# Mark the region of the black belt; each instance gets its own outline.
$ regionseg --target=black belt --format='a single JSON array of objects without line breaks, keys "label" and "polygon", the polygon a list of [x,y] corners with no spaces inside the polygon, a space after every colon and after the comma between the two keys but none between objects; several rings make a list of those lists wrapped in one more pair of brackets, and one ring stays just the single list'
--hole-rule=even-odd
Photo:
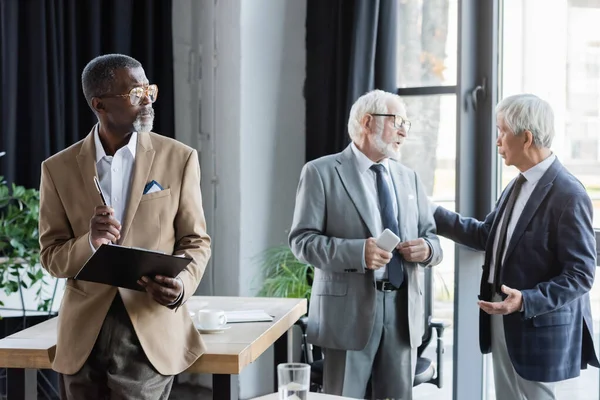
[{"label": "black belt", "polygon": [[375,288],[380,291],[387,292],[400,290],[397,288],[388,281],[375,281]]}]

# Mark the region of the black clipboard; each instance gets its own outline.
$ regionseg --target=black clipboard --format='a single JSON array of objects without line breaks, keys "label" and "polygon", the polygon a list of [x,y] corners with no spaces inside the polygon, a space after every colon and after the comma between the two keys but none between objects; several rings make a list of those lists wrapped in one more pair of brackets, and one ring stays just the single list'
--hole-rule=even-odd
[{"label": "black clipboard", "polygon": [[150,276],[161,275],[169,277],[176,277],[193,259],[185,257],[170,255],[159,252],[139,248],[116,245],[106,245],[102,244],[88,260],[73,279],[100,283],[140,291],[146,291],[136,282],[143,276]]}]

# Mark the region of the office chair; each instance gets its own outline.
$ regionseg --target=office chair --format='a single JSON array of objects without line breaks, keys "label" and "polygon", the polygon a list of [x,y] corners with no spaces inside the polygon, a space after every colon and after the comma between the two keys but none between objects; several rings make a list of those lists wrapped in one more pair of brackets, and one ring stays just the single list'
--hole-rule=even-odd
[{"label": "office chair", "polygon": [[[413,387],[425,383],[435,384],[438,388],[443,388],[443,361],[444,347],[443,336],[444,330],[450,325],[446,322],[432,319],[433,297],[432,269],[428,267],[425,271],[424,314],[424,323],[426,327],[422,342],[417,351],[417,361],[415,377]],[[321,348],[308,343],[306,334],[308,317],[303,315],[295,325],[299,326],[302,332],[302,351],[301,353],[302,361],[311,365],[311,385],[310,390],[314,392],[321,392],[323,383],[323,363],[324,361]],[[431,359],[422,356],[425,350],[432,340],[434,329],[436,332],[436,360],[435,364]]]}]

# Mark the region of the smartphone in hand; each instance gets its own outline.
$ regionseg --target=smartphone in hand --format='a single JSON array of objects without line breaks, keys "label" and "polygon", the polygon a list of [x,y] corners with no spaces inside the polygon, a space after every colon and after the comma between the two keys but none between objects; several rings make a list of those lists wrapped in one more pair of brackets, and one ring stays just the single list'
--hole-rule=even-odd
[{"label": "smartphone in hand", "polygon": [[400,242],[400,238],[396,235],[389,229],[386,228],[379,236],[376,240],[376,245],[380,248],[391,253]]}]

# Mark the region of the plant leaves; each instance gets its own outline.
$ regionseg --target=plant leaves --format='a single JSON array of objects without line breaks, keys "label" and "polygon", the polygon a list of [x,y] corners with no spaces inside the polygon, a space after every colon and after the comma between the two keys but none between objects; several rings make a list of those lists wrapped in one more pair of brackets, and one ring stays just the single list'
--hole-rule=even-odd
[{"label": "plant leaves", "polygon": [[263,282],[258,294],[259,296],[268,297],[310,298],[312,279],[314,275],[314,271],[312,266],[301,262],[295,258],[288,246],[279,246],[268,249],[260,255],[260,262]]},{"label": "plant leaves", "polygon": [[[14,184],[9,185],[0,175],[0,256],[2,260],[0,264],[0,272],[3,276],[0,280],[0,289],[9,295],[18,291],[20,287],[34,289],[37,294],[38,308],[49,305],[52,299],[47,299],[43,289],[49,285],[44,279],[44,271],[39,262],[39,233],[38,229],[39,215],[39,191]],[[19,281],[24,268],[27,274],[27,282]]]}]

